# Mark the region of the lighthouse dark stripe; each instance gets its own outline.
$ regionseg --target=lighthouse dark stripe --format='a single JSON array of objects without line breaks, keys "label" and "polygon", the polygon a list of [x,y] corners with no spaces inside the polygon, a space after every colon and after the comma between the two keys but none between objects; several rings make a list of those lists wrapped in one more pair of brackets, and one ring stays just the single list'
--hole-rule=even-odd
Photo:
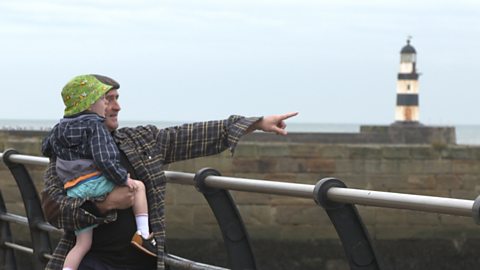
[{"label": "lighthouse dark stripe", "polygon": [[419,101],[418,96],[418,94],[397,94],[397,106],[418,106]]},{"label": "lighthouse dark stripe", "polygon": [[400,73],[398,75],[398,80],[418,80],[419,74],[417,73],[410,73],[406,74]]}]

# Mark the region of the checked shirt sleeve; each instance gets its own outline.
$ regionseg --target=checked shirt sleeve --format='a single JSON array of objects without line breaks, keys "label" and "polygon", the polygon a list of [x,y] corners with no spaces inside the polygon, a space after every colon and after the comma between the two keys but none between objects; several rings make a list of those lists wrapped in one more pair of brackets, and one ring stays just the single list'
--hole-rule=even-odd
[{"label": "checked shirt sleeve", "polygon": [[236,146],[239,140],[246,132],[248,128],[262,118],[254,117],[247,118],[234,115],[225,120],[201,122],[178,126],[161,130],[161,134],[158,138],[164,147],[165,162],[167,163],[204,156],[217,154],[227,149],[233,153]]}]

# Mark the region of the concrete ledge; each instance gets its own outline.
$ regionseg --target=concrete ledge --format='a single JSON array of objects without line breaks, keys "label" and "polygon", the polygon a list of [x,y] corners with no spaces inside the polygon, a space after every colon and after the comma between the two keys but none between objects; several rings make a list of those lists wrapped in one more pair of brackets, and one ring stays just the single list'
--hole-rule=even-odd
[{"label": "concrete ledge", "polygon": [[287,136],[282,136],[269,133],[255,132],[244,137],[241,141],[274,142],[288,142],[311,143],[336,144],[434,144],[440,146],[447,144],[456,144],[456,136],[454,127],[438,127],[418,125],[411,125],[393,124],[388,126],[360,126],[360,133],[329,133],[295,132],[289,132]]}]

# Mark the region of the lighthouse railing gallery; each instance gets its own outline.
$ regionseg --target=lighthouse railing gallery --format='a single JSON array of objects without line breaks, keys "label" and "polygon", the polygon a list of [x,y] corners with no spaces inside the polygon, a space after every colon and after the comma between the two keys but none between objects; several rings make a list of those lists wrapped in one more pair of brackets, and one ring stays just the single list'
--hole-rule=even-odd
[{"label": "lighthouse railing gallery", "polygon": [[[270,194],[310,199],[325,210],[335,228],[343,246],[345,254],[351,269],[381,269],[376,253],[372,245],[367,231],[354,204],[370,206],[413,210],[470,217],[478,224],[480,220],[480,196],[474,200],[470,200],[356,189],[349,188],[340,180],[333,178],[323,178],[315,185],[229,177],[221,176],[219,172],[210,168],[205,168],[196,173],[165,171],[166,176],[169,183],[195,186],[205,197],[213,212],[220,227],[228,256],[228,267],[232,269],[257,269],[255,260],[247,233],[239,212],[228,190]],[[0,258],[3,258],[4,269],[17,269],[13,250],[33,254],[32,262],[35,269],[43,269],[52,252],[49,233],[60,231],[45,221],[37,191],[29,174],[24,165],[48,165],[48,158],[22,155],[15,150],[10,149],[0,154],[4,163],[9,169],[16,181],[24,202],[27,217],[8,213],[0,191]],[[167,253],[165,259],[166,263],[179,269],[226,269],[226,268],[199,263]],[[31,234],[32,248],[13,243],[9,223],[28,225]]]}]

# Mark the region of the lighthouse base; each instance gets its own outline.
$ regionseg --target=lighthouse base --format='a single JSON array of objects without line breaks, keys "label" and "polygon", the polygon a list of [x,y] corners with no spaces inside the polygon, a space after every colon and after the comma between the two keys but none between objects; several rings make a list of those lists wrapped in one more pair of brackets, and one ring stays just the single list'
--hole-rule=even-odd
[{"label": "lighthouse base", "polygon": [[360,133],[368,137],[374,137],[382,141],[390,143],[413,144],[456,144],[456,138],[455,127],[443,126],[427,126],[415,121],[416,122],[410,122],[397,121],[388,126],[377,126],[369,125],[360,127]]}]

